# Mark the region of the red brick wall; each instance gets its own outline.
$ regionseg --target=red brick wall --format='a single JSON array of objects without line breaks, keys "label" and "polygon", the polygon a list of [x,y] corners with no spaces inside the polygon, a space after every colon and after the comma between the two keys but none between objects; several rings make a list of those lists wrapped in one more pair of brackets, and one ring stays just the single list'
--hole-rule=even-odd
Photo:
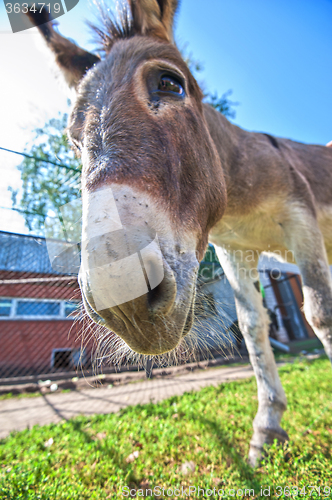
[{"label": "red brick wall", "polygon": [[[74,324],[73,320],[23,320],[1,319],[0,324],[0,376],[13,376],[17,374],[37,372],[41,373],[50,369],[52,349],[63,348],[72,348],[77,349],[81,348],[81,341],[78,337],[81,329],[80,324]],[[33,273],[5,271],[0,272],[0,297],[6,297],[37,298],[67,300],[73,299],[82,300],[76,277],[65,280],[52,280],[59,276]],[[1,283],[4,280],[20,280],[20,283]],[[26,281],[32,279],[51,279],[52,281]],[[85,342],[86,351],[91,351],[91,341],[89,345]]]},{"label": "red brick wall", "polygon": [[[34,371],[41,373],[50,370],[52,349],[63,348],[70,348],[79,349],[81,346],[81,339],[79,338],[80,325],[73,325],[73,321],[69,320],[55,320],[51,321],[43,320],[9,320],[0,322],[0,373],[4,376],[15,376],[16,373],[25,371],[29,372]],[[91,351],[91,343],[84,342],[87,351]]]}]

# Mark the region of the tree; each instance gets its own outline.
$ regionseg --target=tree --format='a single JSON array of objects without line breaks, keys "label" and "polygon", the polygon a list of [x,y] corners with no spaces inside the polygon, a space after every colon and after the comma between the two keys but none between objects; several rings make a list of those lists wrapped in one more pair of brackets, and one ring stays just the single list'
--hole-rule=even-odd
[{"label": "tree", "polygon": [[239,104],[229,100],[229,96],[232,94],[232,90],[228,90],[228,91],[224,93],[219,97],[217,92],[213,93],[215,94],[209,93],[205,94],[204,100],[212,106],[218,111],[224,115],[229,118],[235,118],[235,110],[231,108]]},{"label": "tree", "polygon": [[58,118],[54,118],[48,121],[43,128],[35,129],[35,140],[27,155],[18,167],[21,172],[21,177],[23,182],[21,198],[18,203],[18,190],[9,188],[12,193],[13,208],[23,212],[26,224],[30,231],[36,234],[40,234],[44,226],[44,220],[46,216],[58,214],[61,206],[80,196],[80,183],[81,163],[75,156],[69,145],[65,130],[68,117],[66,113]]}]

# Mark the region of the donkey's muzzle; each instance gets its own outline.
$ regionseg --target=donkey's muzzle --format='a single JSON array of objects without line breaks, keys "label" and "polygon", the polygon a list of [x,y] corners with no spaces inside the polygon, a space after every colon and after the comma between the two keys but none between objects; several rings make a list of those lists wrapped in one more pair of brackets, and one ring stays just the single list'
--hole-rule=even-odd
[{"label": "donkey's muzzle", "polygon": [[161,251],[157,234],[146,228],[134,226],[126,226],[121,229],[102,234],[82,243],[81,275],[85,276],[94,301],[96,312],[116,307],[152,292],[150,303],[152,308],[159,309],[161,300],[155,300],[158,293],[153,291],[163,282],[166,273],[168,281],[175,282],[172,272],[164,259]]},{"label": "donkey's muzzle", "polygon": [[101,310],[97,310],[89,285],[82,286],[85,306],[89,315],[94,321],[103,325],[121,337],[133,351],[143,354],[157,355],[174,349],[181,340],[183,328],[186,318],[180,321],[176,312],[176,304],[177,286],[173,272],[165,264],[166,271],[164,278],[158,286],[133,300]]},{"label": "donkey's muzzle", "polygon": [[185,329],[187,333],[189,307],[183,306],[183,300],[178,300],[178,288],[175,274],[162,253],[157,235],[137,227],[128,227],[122,230],[103,235],[86,243],[82,249],[82,264],[80,274],[86,309],[92,320],[100,322],[120,336],[134,351],[144,354],[160,354],[174,349],[181,340]]}]

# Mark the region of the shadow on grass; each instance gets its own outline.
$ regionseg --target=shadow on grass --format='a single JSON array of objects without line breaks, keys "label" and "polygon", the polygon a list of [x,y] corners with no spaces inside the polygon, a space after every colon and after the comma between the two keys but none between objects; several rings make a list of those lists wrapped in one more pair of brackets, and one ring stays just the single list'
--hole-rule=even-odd
[{"label": "shadow on grass", "polygon": [[236,449],[236,443],[231,441],[224,428],[221,427],[216,421],[202,417],[198,419],[201,425],[210,430],[211,434],[213,435],[216,442],[220,445],[220,449],[223,451],[223,455],[227,457],[227,464],[228,468],[235,470],[240,474],[240,478],[243,482],[241,485],[252,488],[256,491],[260,489],[261,483],[261,474],[257,470],[252,468],[249,464],[245,455]]}]

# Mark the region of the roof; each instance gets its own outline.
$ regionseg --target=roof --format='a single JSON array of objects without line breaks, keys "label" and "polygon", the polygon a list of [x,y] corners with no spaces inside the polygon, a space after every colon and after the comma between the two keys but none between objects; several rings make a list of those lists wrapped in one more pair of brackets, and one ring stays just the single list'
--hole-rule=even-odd
[{"label": "roof", "polygon": [[[47,239],[47,244],[45,238],[38,236],[34,236],[0,231],[0,270],[23,272],[29,272],[45,274],[60,274],[65,275],[78,273],[80,259],[78,255],[79,249],[77,250],[73,244],[68,244],[62,241]],[[215,272],[219,273],[220,265],[213,246],[210,243],[204,259],[201,264],[200,271],[200,275],[208,275]]]},{"label": "roof", "polygon": [[[0,231],[0,270],[24,272],[29,272],[47,274],[73,274],[68,267],[68,265],[62,266],[66,270],[61,270],[54,262],[52,267],[45,238],[36,236],[25,235]],[[67,265],[67,256],[65,262]]]}]

